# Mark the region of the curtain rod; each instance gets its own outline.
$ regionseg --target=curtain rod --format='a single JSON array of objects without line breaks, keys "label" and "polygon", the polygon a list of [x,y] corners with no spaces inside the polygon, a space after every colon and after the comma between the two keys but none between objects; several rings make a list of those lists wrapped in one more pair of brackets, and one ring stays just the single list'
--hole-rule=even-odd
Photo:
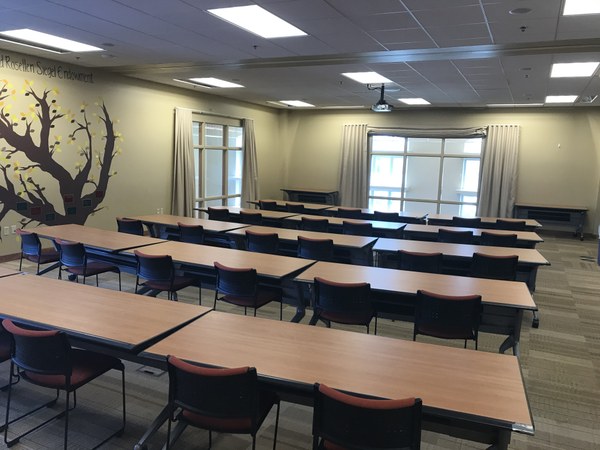
[{"label": "curtain rod", "polygon": [[185,108],[191,111],[193,113],[203,115],[209,115],[219,117],[227,118],[237,120],[246,120],[246,118],[242,117],[238,117],[224,114],[206,111],[198,110],[189,108]]}]

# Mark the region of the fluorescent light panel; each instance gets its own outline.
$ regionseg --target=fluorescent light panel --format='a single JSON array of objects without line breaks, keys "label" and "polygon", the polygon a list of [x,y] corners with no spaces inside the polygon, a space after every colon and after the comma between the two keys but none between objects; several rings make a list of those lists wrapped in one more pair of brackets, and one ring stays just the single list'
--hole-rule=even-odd
[{"label": "fluorescent light panel", "polygon": [[208,12],[234,25],[265,38],[276,38],[298,36],[304,36],[306,33],[294,26],[257,5],[244,6],[225,8],[209,9]]},{"label": "fluorescent light panel", "polygon": [[545,98],[545,103],[574,103],[576,100],[578,96],[576,95],[550,95]]},{"label": "fluorescent light panel", "polygon": [[228,88],[242,88],[245,86],[216,78],[212,77],[206,77],[204,78],[190,78],[189,81],[202,85],[206,85],[211,87]]},{"label": "fluorescent light panel", "polygon": [[1,31],[0,35],[10,38],[9,42],[23,45],[27,45],[44,50],[55,52],[59,51],[68,52],[84,52],[103,51],[103,49],[98,47],[92,46],[68,39],[30,29],[18,29],[14,30]]},{"label": "fluorescent light panel", "polygon": [[600,62],[582,62],[580,63],[557,63],[553,64],[551,72],[551,78],[572,77],[585,77],[592,76],[597,69]]},{"label": "fluorescent light panel", "polygon": [[487,104],[488,107],[506,108],[510,108],[514,107],[518,108],[519,107],[540,107],[544,105],[543,103],[524,103],[522,104]]},{"label": "fluorescent light panel", "polygon": [[398,100],[408,105],[430,105],[430,102],[422,98],[399,98]]},{"label": "fluorescent light panel", "polygon": [[563,15],[572,15],[595,14],[600,14],[600,0],[566,0],[563,12]]},{"label": "fluorescent light panel", "polygon": [[290,106],[299,107],[314,107],[315,105],[302,101],[298,100],[280,100],[279,102],[286,105]]},{"label": "fluorescent light panel", "polygon": [[342,73],[342,75],[347,77],[362,84],[371,84],[392,83],[392,81],[376,72],[351,72],[349,73]]}]

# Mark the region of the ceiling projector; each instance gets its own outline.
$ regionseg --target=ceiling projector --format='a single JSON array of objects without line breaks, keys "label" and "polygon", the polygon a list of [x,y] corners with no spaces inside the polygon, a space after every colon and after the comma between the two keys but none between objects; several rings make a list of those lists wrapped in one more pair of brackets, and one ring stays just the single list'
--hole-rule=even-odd
[{"label": "ceiling projector", "polygon": [[390,112],[393,110],[393,106],[386,102],[384,98],[385,89],[385,85],[383,84],[379,87],[373,87],[367,86],[371,90],[380,90],[381,95],[379,100],[371,107],[372,111],[377,112]]}]

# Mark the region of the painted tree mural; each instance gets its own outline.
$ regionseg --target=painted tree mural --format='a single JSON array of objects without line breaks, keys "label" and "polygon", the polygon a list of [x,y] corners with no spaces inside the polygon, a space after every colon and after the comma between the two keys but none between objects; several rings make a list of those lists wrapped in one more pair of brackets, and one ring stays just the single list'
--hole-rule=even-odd
[{"label": "painted tree mural", "polygon": [[[102,102],[96,103],[97,113],[90,112],[88,105],[83,104],[77,113],[62,109],[57,100],[59,93],[57,89],[34,90],[32,82],[27,81],[19,94],[7,80],[0,80],[0,221],[12,210],[21,215],[21,227],[34,222],[51,225],[70,223],[84,224],[89,216],[100,210],[110,180],[117,172],[110,169],[114,159],[121,151],[116,143],[123,139],[115,129],[106,105]],[[20,94],[31,102],[25,111],[13,112]],[[66,144],[61,134],[66,132]],[[97,119],[93,125],[90,117]]]}]

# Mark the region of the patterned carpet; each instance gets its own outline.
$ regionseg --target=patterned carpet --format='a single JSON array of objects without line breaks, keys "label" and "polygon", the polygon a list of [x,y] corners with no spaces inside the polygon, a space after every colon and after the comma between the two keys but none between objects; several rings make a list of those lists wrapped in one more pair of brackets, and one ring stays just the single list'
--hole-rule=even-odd
[{"label": "patterned carpet", "polygon": [[[531,328],[531,314],[526,315],[521,341],[521,362],[536,430],[535,436],[513,434],[509,449],[532,450],[600,449],[600,270],[596,264],[597,240],[590,238],[582,242],[567,235],[544,233],[544,242],[537,247],[552,265],[540,269],[534,298],[539,308],[540,328]],[[117,374],[99,378],[92,386],[83,388],[79,394],[78,406],[71,417],[70,449],[89,449],[113,427],[118,426],[119,384]],[[166,402],[167,374],[150,374],[137,364],[127,363],[128,426],[124,435],[110,441],[103,449],[131,449]],[[277,448],[281,450],[310,449],[312,411],[308,408],[284,402],[282,407]],[[18,449],[44,449],[60,447],[62,426],[61,421],[32,434],[12,448]],[[424,432],[422,449],[484,449],[485,445],[464,441],[443,435]],[[411,339],[412,324],[382,319],[379,324],[379,334],[405,339]],[[179,449],[208,448],[207,432],[188,429],[174,447]],[[250,448],[250,440],[243,436],[215,435],[212,448],[229,450]],[[259,434],[257,449],[271,448],[274,428],[274,415],[272,412]],[[15,403],[21,408],[37,398],[37,391],[24,383],[19,385],[19,398]],[[502,337],[483,334],[480,343],[481,351],[496,351]],[[151,449],[163,447],[165,431],[165,427],[148,443]],[[277,318],[279,306],[265,307],[259,316]],[[197,291],[192,289],[180,295],[180,301],[194,302]],[[124,274],[124,290],[133,290],[134,277]],[[110,274],[100,279],[101,286],[109,287],[115,278]],[[203,293],[204,304],[211,304],[214,292],[207,290]],[[283,320],[289,320],[295,311],[292,307],[285,307]],[[6,405],[6,393],[0,393],[0,409]],[[18,269],[18,262],[12,261],[1,265]],[[226,306],[219,305],[219,310],[229,310]]]}]

